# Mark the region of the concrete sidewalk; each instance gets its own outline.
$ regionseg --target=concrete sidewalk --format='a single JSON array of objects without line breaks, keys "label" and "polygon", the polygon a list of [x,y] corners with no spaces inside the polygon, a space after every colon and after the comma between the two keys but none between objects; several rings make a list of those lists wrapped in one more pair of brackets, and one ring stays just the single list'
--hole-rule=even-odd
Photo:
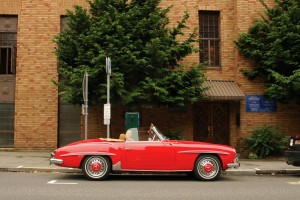
[{"label": "concrete sidewalk", "polygon": [[[59,167],[54,165],[49,165],[50,152],[0,152],[0,171],[9,172],[46,172],[69,173],[80,173],[81,171],[80,169],[76,169]],[[271,175],[280,174],[295,174],[300,175],[300,167],[296,167],[288,165],[285,163],[284,159],[274,160],[253,160],[244,159],[240,160],[241,166],[236,169],[230,169],[225,172],[225,174],[247,175],[266,174],[273,174]]]}]

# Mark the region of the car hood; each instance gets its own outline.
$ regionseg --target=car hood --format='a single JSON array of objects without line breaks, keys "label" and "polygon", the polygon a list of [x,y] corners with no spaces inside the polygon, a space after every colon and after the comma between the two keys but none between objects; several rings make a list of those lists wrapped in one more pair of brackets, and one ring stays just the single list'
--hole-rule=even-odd
[{"label": "car hood", "polygon": [[178,145],[194,147],[201,147],[211,149],[218,149],[228,151],[235,152],[236,150],[232,147],[227,145],[219,144],[215,144],[206,142],[190,141],[174,140],[165,140],[177,145]]}]

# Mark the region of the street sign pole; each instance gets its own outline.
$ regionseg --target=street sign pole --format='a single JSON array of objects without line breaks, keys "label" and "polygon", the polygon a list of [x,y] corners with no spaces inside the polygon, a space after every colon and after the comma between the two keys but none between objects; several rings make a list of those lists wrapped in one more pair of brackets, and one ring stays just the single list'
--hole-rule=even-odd
[{"label": "street sign pole", "polygon": [[107,104],[104,105],[104,124],[108,125],[107,126],[107,138],[110,138],[110,123],[111,115],[110,98],[110,83],[111,67],[111,60],[108,56],[106,59],[106,65],[107,81]]},{"label": "street sign pole", "polygon": [[83,93],[84,105],[82,105],[82,114],[85,115],[85,131],[84,129],[85,135],[84,133],[85,137],[85,140],[87,140],[88,124],[88,73],[86,72],[84,73],[83,84]]}]

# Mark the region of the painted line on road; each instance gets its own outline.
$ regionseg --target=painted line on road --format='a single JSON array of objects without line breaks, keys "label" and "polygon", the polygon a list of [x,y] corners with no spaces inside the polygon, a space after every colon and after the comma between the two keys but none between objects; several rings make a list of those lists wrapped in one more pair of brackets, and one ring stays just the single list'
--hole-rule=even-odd
[{"label": "painted line on road", "polygon": [[285,182],[292,185],[300,185],[300,181],[296,182]]},{"label": "painted line on road", "polygon": [[68,185],[74,185],[79,183],[74,183],[70,182],[70,183],[61,182],[57,182],[57,180],[54,180],[50,181],[46,184],[55,184]]}]

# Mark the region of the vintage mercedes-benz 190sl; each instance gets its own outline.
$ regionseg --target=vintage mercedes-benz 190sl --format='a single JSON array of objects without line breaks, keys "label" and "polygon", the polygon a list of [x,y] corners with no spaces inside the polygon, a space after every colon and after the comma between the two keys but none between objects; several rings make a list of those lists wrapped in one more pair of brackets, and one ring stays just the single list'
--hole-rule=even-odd
[{"label": "vintage mercedes-benz 190sl", "polygon": [[119,139],[102,138],[86,140],[73,143],[55,150],[51,155],[50,162],[62,167],[75,168],[81,168],[83,173],[88,179],[95,180],[103,180],[107,178],[110,173],[125,172],[193,172],[198,179],[208,181],[215,180],[220,176],[221,172],[233,167],[235,168],[240,166],[236,154],[236,150],[232,147],[223,145],[200,142],[172,140],[167,139],[160,130],[152,124],[149,131],[142,131],[138,128],[129,129],[125,134],[121,134]]}]

